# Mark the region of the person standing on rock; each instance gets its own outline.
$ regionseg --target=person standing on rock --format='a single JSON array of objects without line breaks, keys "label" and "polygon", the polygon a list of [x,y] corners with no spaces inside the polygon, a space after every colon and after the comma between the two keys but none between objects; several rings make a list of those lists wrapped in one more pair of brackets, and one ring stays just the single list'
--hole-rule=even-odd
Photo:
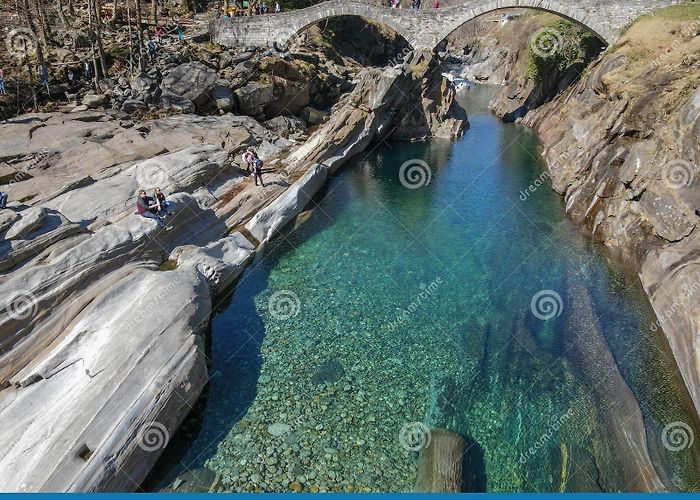
[{"label": "person standing on rock", "polygon": [[263,163],[261,159],[256,156],[253,162],[253,168],[255,185],[258,186],[258,179],[260,179],[260,183],[262,187],[266,187],[265,186],[262,176],[262,171]]},{"label": "person standing on rock", "polygon": [[176,26],[176,29],[178,37],[179,42],[182,43],[184,36],[183,31],[184,33],[183,27],[179,21]]},{"label": "person standing on rock", "polygon": [[280,13],[281,11],[281,6],[278,0],[275,5],[275,13]]},{"label": "person standing on rock", "polygon": [[439,0],[434,0],[433,7],[436,11],[439,7]]},{"label": "person standing on rock", "polygon": [[253,168],[254,160],[257,156],[252,149],[253,148],[248,148],[244,153],[243,157],[244,163],[246,166],[247,173],[249,174],[252,172]]},{"label": "person standing on rock", "polygon": [[5,209],[7,204],[9,194],[5,192],[0,192],[0,209]]},{"label": "person standing on rock", "polygon": [[0,68],[0,95],[7,95],[5,84],[4,73],[2,68]]},{"label": "person standing on rock", "polygon": [[84,78],[86,82],[90,82],[92,79],[92,70],[89,61],[85,61],[83,67]]},{"label": "person standing on rock", "polygon": [[147,195],[145,190],[139,190],[138,197],[136,203],[136,209],[137,213],[143,217],[156,220],[160,227],[165,228],[166,224],[162,217],[157,214],[152,212],[151,210],[157,209],[157,204],[152,202],[152,200]]}]

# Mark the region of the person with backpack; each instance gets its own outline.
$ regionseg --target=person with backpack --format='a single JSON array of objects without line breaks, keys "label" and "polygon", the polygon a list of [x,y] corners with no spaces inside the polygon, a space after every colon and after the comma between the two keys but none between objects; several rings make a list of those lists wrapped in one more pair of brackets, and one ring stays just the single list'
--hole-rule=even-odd
[{"label": "person with backpack", "polygon": [[262,176],[263,161],[256,155],[253,161],[254,182],[257,187],[258,183],[258,179],[260,179],[261,186],[265,188],[265,185]]},{"label": "person with backpack", "polygon": [[245,167],[246,165],[246,170],[248,174],[252,173],[254,160],[258,156],[253,152],[252,148],[248,148],[243,155],[243,160]]}]

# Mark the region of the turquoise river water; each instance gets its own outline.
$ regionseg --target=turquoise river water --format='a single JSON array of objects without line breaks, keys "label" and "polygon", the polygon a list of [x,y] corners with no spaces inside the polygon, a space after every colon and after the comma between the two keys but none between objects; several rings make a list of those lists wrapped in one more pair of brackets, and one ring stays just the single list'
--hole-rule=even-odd
[{"label": "turquoise river water", "polygon": [[[163,484],[184,470],[205,466],[221,473],[221,488],[232,491],[410,491],[416,479],[417,451],[431,440],[430,428],[445,427],[465,436],[465,489],[475,491],[610,491],[655,488],[697,490],[700,468],[696,445],[689,441],[699,430],[692,407],[662,333],[652,326],[655,319],[638,281],[567,220],[561,199],[545,179],[536,136],[528,128],[503,124],[486,110],[489,89],[476,88],[462,98],[472,125],[461,140],[381,144],[349,162],[316,198],[313,210],[260,251],[227,299],[218,305],[208,345],[211,379],[197,407],[168,446],[155,474]],[[410,189],[400,181],[404,163],[430,169],[430,182]]]}]

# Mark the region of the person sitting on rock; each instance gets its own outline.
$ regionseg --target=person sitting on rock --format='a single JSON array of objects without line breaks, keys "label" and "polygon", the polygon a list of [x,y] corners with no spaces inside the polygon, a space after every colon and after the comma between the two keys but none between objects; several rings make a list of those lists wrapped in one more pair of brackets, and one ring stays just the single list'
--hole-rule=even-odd
[{"label": "person sitting on rock", "polygon": [[159,226],[165,228],[166,226],[163,217],[154,212],[158,206],[150,197],[148,197],[145,190],[139,190],[138,197],[136,203],[136,210],[139,215],[147,218],[156,220]]},{"label": "person sitting on rock", "polygon": [[158,215],[162,215],[165,214],[169,215],[173,215],[170,206],[170,202],[167,201],[165,196],[159,187],[156,187],[154,193],[154,198],[157,205]]},{"label": "person sitting on rock", "polygon": [[253,168],[255,185],[258,186],[258,179],[260,179],[261,186],[265,188],[265,185],[262,176],[262,170],[263,164],[262,160],[255,155],[255,159],[253,161]]},{"label": "person sitting on rock", "polygon": [[8,199],[8,193],[4,192],[0,192],[0,209],[2,209],[6,208],[7,203]]}]

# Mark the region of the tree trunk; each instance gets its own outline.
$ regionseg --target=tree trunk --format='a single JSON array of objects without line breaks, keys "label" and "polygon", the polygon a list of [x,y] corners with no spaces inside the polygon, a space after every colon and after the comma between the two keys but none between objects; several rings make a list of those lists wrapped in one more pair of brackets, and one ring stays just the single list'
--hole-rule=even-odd
[{"label": "tree trunk", "polygon": [[41,28],[41,35],[42,41],[44,45],[44,49],[48,51],[50,46],[52,35],[50,27],[48,23],[44,4],[42,0],[35,0],[36,9],[38,14],[39,24]]},{"label": "tree trunk", "polygon": [[75,16],[75,12],[74,7],[73,0],[68,0],[68,9],[69,15],[74,16]]},{"label": "tree trunk", "polygon": [[[30,8],[29,0],[23,0],[23,4],[25,21],[30,30],[36,35],[37,31],[36,25],[33,20],[33,15]],[[41,43],[36,43],[36,53],[38,62],[41,66],[45,63],[43,49]]]},{"label": "tree trunk", "polygon": [[151,0],[151,14],[153,19],[153,23],[156,27],[158,23],[158,5],[157,0]]},{"label": "tree trunk", "polygon": [[145,73],[146,63],[144,53],[144,49],[143,28],[141,10],[141,0],[136,0],[136,10],[137,32],[137,37],[139,48],[139,68],[141,73]]},{"label": "tree trunk", "polygon": [[[108,77],[108,73],[101,33],[101,18],[100,14],[101,8],[99,5],[102,0],[91,0],[93,10],[92,15],[94,22],[94,26],[95,40],[98,52],[100,66],[104,77]],[[95,77],[97,80],[97,66],[95,66]]]},{"label": "tree trunk", "polygon": [[446,429],[436,428],[429,431],[430,441],[427,446],[421,449],[419,454],[417,479],[415,487],[415,491],[426,492],[462,492],[462,464],[464,453],[465,440],[461,435]]},{"label": "tree trunk", "polygon": [[64,9],[63,0],[57,0],[57,5],[56,9],[60,20],[64,28],[70,28],[70,24],[66,16],[65,15]]}]

